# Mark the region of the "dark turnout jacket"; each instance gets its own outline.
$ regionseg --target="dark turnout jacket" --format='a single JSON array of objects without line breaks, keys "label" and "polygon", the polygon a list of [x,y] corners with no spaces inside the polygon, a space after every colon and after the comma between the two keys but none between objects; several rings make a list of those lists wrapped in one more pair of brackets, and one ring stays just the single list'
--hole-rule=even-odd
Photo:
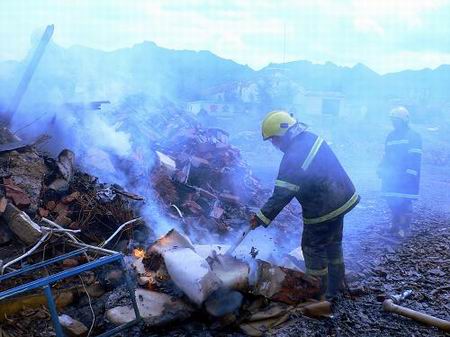
[{"label": "dark turnout jacket", "polygon": [[273,194],[256,215],[267,226],[294,197],[299,201],[302,207],[304,224],[313,224],[325,222],[347,213],[359,202],[359,198],[350,179],[327,143],[320,137],[307,130],[292,138],[290,145],[284,151],[285,153],[281,163]]},{"label": "dark turnout jacket", "polygon": [[404,129],[394,130],[388,135],[385,144],[385,153],[379,169],[379,175],[382,180],[382,195],[386,197],[397,197],[411,199],[417,199],[419,194],[419,190],[422,150],[422,141],[420,135],[406,126]]}]

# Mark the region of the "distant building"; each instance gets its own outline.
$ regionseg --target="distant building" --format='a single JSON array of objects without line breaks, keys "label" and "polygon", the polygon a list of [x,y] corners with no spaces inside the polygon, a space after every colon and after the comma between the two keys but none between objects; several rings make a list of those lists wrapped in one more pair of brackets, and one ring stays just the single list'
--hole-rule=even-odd
[{"label": "distant building", "polygon": [[344,100],[345,96],[341,92],[327,91],[308,91],[301,88],[298,93],[293,100],[293,107],[295,110],[305,114],[322,115],[338,116],[341,114],[341,110]]},{"label": "distant building", "polygon": [[186,110],[190,112],[195,115],[202,115],[214,117],[230,117],[234,115],[235,109],[234,105],[221,102],[202,100],[198,101],[187,102]]}]

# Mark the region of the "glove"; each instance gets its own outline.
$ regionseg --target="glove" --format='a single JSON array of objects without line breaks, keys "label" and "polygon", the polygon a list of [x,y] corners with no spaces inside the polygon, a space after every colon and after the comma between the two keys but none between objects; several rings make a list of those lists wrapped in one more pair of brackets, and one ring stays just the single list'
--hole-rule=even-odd
[{"label": "glove", "polygon": [[268,225],[265,224],[260,218],[255,215],[257,214],[253,214],[250,220],[250,222],[252,230],[253,230],[261,226],[267,227]]},{"label": "glove", "polygon": [[258,220],[259,220],[257,216],[255,215],[257,214],[253,214],[250,219],[250,221],[251,229],[253,230],[257,228],[261,225]]}]

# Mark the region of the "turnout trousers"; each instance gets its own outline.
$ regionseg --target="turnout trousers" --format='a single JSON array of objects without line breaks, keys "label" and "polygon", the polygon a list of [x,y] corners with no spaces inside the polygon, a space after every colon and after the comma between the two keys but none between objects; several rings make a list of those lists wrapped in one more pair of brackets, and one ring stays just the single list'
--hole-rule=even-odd
[{"label": "turnout trousers", "polygon": [[306,269],[306,274],[320,278],[321,283],[321,295],[327,294],[329,296],[334,296],[343,289],[344,282],[345,270],[342,245],[344,215],[325,222],[315,224],[308,224],[304,225],[302,240],[302,249],[305,261]]},{"label": "turnout trousers", "polygon": [[409,230],[410,225],[412,217],[412,210],[413,212],[412,204],[412,200],[407,198],[393,197],[389,197],[385,199],[391,211],[392,223],[391,231],[396,232],[400,230]]}]

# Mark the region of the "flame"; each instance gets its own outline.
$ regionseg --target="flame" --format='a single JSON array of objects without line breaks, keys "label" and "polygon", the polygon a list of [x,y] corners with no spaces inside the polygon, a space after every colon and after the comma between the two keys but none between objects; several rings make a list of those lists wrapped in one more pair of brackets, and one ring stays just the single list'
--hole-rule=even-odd
[{"label": "flame", "polygon": [[141,248],[138,248],[133,250],[133,256],[137,258],[144,258],[145,256],[145,250]]}]

